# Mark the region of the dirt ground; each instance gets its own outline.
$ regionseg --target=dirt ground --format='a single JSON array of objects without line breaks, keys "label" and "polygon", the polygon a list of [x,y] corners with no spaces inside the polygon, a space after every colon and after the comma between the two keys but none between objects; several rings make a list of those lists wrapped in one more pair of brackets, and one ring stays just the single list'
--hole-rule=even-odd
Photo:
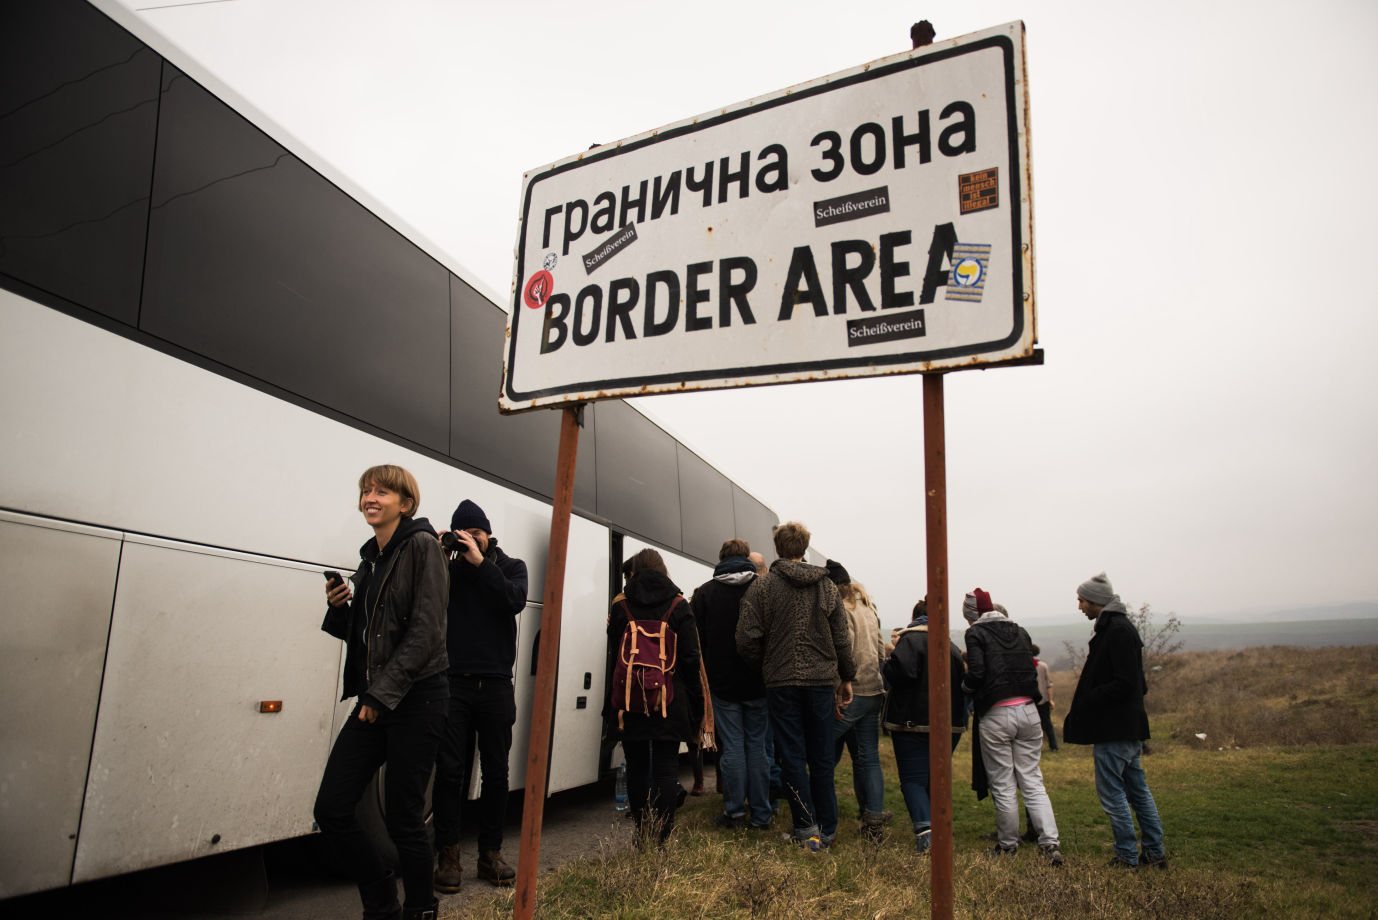
[{"label": "dirt ground", "polygon": [[[86,916],[110,920],[329,920],[360,915],[360,906],[355,885],[322,869],[315,837],[299,839],[0,902],[0,914],[8,920]],[[542,874],[578,859],[599,856],[601,846],[631,846],[631,823],[615,810],[610,781],[553,795],[547,801],[543,819],[539,863]],[[472,828],[467,828],[461,842],[465,872],[463,889],[455,895],[440,895],[440,917],[457,917],[466,904],[499,890],[475,877],[476,846]],[[517,866],[521,839],[520,793],[512,794],[503,852],[509,864]],[[719,808],[721,799],[711,793],[686,800],[686,809]],[[693,782],[686,768],[681,779],[687,790]],[[713,772],[708,768],[708,786],[712,788]]]}]

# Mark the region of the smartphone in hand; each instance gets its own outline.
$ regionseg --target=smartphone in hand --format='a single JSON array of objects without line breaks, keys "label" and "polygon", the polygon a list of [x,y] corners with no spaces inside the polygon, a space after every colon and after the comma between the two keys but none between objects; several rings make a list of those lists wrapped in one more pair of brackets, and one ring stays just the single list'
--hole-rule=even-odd
[{"label": "smartphone in hand", "polygon": [[333,590],[343,584],[343,577],[338,571],[330,570],[325,570],[324,575],[327,583],[328,589]]}]

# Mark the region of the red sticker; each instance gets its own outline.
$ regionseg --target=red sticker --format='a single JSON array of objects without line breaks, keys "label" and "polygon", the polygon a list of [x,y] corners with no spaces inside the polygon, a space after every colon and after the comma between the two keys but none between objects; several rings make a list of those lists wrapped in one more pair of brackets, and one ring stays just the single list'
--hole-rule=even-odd
[{"label": "red sticker", "polygon": [[542,270],[535,273],[530,277],[523,290],[523,297],[527,306],[534,309],[538,309],[544,306],[551,294],[553,286],[553,277],[549,271]]}]

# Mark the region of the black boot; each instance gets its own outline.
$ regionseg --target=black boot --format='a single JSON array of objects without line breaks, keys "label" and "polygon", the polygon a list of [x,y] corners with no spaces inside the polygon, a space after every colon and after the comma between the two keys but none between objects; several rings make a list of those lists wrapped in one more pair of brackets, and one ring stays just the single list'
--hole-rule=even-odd
[{"label": "black boot", "polygon": [[423,908],[408,908],[402,913],[403,920],[436,920],[438,913],[438,900],[432,899],[431,904]]},{"label": "black boot", "polygon": [[363,907],[363,920],[402,920],[402,909],[397,899],[397,889],[395,875],[390,871],[378,880],[358,885]]}]

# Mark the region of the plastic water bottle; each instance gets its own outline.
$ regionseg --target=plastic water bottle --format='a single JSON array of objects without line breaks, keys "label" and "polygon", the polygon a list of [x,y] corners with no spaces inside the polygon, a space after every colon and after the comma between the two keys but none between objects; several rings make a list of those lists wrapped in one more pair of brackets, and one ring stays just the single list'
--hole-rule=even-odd
[{"label": "plastic water bottle", "polygon": [[626,773],[626,768],[625,761],[619,765],[616,771],[615,778],[615,807],[617,812],[625,812],[628,808],[628,799]]}]

